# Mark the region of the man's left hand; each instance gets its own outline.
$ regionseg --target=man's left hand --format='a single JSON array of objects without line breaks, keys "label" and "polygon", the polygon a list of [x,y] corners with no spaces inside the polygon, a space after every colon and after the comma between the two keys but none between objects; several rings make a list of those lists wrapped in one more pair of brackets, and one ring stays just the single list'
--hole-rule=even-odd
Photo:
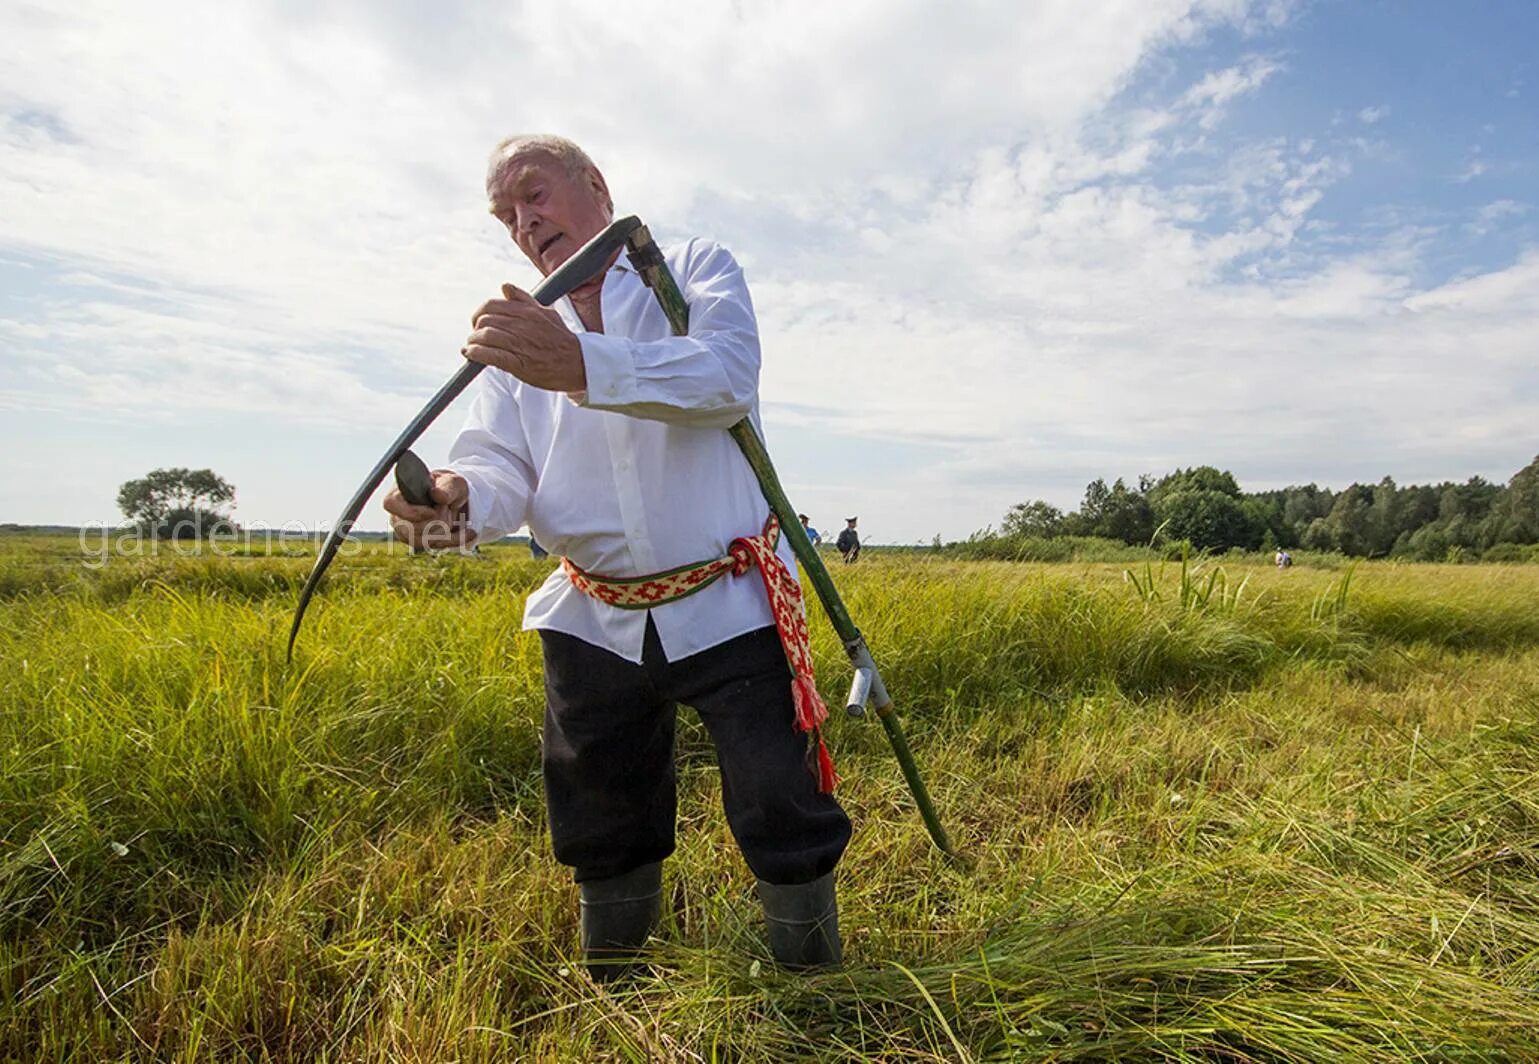
[{"label": "man's left hand", "polygon": [[556,312],[542,306],[526,293],[514,286],[505,284],[502,288],[503,298],[486,301],[472,317],[474,329],[461,352],[466,358],[502,369],[532,386],[552,391],[579,392],[586,389],[586,375],[579,341]]}]

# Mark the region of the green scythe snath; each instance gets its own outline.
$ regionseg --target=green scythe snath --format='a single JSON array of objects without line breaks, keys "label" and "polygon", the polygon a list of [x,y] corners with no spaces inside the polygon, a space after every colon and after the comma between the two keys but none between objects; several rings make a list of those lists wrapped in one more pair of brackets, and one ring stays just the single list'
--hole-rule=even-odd
[{"label": "green scythe snath", "polygon": [[[939,819],[874,660],[858,628],[853,623],[828,572],[784,492],[767,451],[748,417],[744,417],[729,430],[758,480],[763,493],[842,642],[856,672],[846,707],[851,715],[862,715],[867,701],[872,701],[932,840],[946,855],[957,856]],[[689,307],[644,224],[627,236],[627,254],[645,283],[650,287],[676,335],[688,334]]]}]

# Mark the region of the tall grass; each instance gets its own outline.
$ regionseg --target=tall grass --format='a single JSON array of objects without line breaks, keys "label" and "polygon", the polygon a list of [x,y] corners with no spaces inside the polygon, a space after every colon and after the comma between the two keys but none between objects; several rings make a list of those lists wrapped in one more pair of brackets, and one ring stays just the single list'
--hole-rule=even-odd
[{"label": "tall grass", "polygon": [[[71,1060],[933,1059],[1098,1060],[1534,1059],[1539,1045],[1539,571],[1366,563],[1350,570],[1277,570],[1228,561],[1034,565],[877,556],[835,574],[887,677],[948,828],[972,864],[953,866],[930,847],[877,727],[841,721],[831,731],[857,832],[840,874],[849,963],[842,972],[798,977],[775,972],[761,943],[751,881],[725,832],[710,745],[687,713],[680,735],[681,828],[654,977],[613,992],[593,987],[573,964],[575,892],[548,852],[537,768],[541,689],[537,641],[516,632],[523,597],[550,569],[510,550],[486,562],[367,553],[341,566],[313,608],[293,666],[283,662],[283,634],[308,559],[154,558],[87,571],[65,551],[34,544],[0,561],[0,1058]],[[835,634],[815,620],[814,647],[826,695],[837,696],[846,678]]]}]

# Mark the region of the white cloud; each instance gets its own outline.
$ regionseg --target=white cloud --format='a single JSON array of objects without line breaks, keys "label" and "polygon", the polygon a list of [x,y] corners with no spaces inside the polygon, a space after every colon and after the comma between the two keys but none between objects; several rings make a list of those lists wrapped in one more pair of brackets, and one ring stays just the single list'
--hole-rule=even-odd
[{"label": "white cloud", "polygon": [[1181,102],[1189,106],[1201,106],[1207,104],[1223,104],[1236,97],[1255,90],[1272,74],[1278,70],[1277,64],[1263,57],[1252,56],[1242,65],[1210,73],[1185,93]]},{"label": "white cloud", "polygon": [[1277,62],[1262,56],[1250,56],[1243,64],[1207,74],[1203,79],[1189,89],[1180,100],[1181,104],[1198,112],[1198,124],[1205,130],[1214,128],[1222,119],[1226,105],[1232,100],[1255,91],[1269,78],[1282,68]]},{"label": "white cloud", "polygon": [[1457,280],[1406,300],[1407,308],[1418,313],[1449,312],[1453,320],[1468,325],[1470,315],[1505,317],[1524,312],[1531,314],[1539,310],[1539,252],[1531,251],[1509,268]]},{"label": "white cloud", "polygon": [[1485,235],[1500,228],[1504,221],[1522,216],[1530,210],[1530,206],[1510,199],[1502,199],[1487,204],[1476,210],[1474,220],[1464,227],[1466,231],[1478,236]]},{"label": "white cloud", "polygon": [[1467,183],[1483,175],[1489,171],[1489,165],[1479,157],[1481,148],[1476,147],[1472,156],[1463,169],[1454,179],[1456,183]]},{"label": "white cloud", "polygon": [[1364,107],[1358,113],[1358,118],[1364,124],[1371,125],[1376,123],[1389,114],[1390,108],[1386,105]]},{"label": "white cloud", "polygon": [[1456,178],[1457,183],[1466,183],[1486,173],[1490,167],[1485,162],[1477,159],[1470,161]]}]

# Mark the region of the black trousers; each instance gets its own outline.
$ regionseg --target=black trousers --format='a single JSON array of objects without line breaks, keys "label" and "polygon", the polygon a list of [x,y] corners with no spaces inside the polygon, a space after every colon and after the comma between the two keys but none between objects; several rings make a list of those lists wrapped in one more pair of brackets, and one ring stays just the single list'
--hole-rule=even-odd
[{"label": "black trousers", "polygon": [[759,879],[776,884],[806,883],[833,870],[852,834],[849,819],[832,795],[819,794],[807,766],[808,737],[795,730],[789,669],[775,629],[765,627],[675,662],[667,661],[650,617],[640,666],[567,634],[542,630],[547,703],[543,741],[543,771],[554,852],[560,862],[573,868],[576,881],[607,878],[671,855],[675,846],[676,772],[673,760],[677,702],[694,707],[716,746],[727,821],[750,868]]}]

